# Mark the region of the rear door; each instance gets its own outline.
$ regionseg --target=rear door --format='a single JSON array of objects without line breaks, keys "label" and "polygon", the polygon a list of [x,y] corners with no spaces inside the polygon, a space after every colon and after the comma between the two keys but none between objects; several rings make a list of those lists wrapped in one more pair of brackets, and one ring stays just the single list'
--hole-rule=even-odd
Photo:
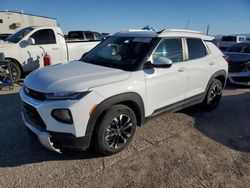
[{"label": "rear door", "polygon": [[61,63],[62,61],[62,54],[60,44],[57,42],[54,30],[52,29],[42,29],[33,33],[30,37],[31,38],[35,39],[35,44],[33,45],[29,45],[24,48],[21,48],[21,54],[23,55],[23,59],[27,61],[26,62],[24,66],[27,66],[27,71],[31,71],[35,69],[43,67],[43,57],[46,52],[51,58],[53,64]]},{"label": "rear door", "polygon": [[195,38],[188,38],[186,39],[187,51],[187,60],[189,68],[188,77],[188,85],[185,98],[187,99],[192,97],[197,96],[200,94],[204,94],[206,87],[211,76],[216,70],[217,69],[216,64],[209,50],[201,39]]}]

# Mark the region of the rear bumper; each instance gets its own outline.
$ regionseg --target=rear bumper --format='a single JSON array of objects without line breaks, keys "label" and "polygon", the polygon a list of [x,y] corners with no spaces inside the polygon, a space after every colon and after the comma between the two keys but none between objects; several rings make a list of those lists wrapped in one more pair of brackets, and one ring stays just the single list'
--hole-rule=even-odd
[{"label": "rear bumper", "polygon": [[43,146],[52,151],[59,153],[61,153],[61,149],[67,149],[84,150],[88,148],[90,144],[91,136],[92,135],[87,135],[83,137],[75,137],[74,135],[67,133],[61,133],[46,131],[41,130],[33,126],[26,121],[24,116],[22,112],[23,123],[24,122],[29,134],[30,135],[35,139],[39,141]]}]

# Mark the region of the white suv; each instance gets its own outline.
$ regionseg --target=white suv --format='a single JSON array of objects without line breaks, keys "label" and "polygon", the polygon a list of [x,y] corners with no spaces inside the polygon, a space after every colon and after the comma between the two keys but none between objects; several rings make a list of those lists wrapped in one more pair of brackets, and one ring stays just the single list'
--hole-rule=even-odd
[{"label": "white suv", "polygon": [[213,38],[198,32],[182,30],[165,30],[158,32],[139,30],[124,30],[108,38],[82,57],[80,61],[72,61],[68,63],[47,67],[33,72],[25,79],[23,88],[19,91],[23,104],[23,120],[30,133],[36,137],[46,148],[59,152],[66,148],[77,149],[85,149],[92,145],[100,152],[105,155],[113,154],[122,150],[131,142],[137,126],[142,125],[146,119],[165,111],[176,111],[189,106],[200,103],[208,110],[214,109],[219,103],[226,80],[228,65],[222,54],[212,42]]}]

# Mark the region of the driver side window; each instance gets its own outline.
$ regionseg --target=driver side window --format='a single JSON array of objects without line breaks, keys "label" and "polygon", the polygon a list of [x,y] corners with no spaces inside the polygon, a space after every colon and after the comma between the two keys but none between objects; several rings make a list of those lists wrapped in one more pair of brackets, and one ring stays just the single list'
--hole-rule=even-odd
[{"label": "driver side window", "polygon": [[170,39],[163,39],[160,43],[156,49],[153,53],[153,58],[156,59],[160,57],[164,57],[172,60],[173,63],[178,62],[184,61],[183,60],[183,55],[182,42],[181,38],[172,38]]}]

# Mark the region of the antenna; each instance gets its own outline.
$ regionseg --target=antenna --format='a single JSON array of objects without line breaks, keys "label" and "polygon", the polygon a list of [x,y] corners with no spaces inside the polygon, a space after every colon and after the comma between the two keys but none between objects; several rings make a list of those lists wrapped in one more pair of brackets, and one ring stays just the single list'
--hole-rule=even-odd
[{"label": "antenna", "polygon": [[190,22],[189,18],[187,21],[187,23],[185,29],[187,30],[189,26]]},{"label": "antenna", "polygon": [[209,33],[210,25],[208,23],[207,27],[207,31],[206,34],[209,35]]}]

